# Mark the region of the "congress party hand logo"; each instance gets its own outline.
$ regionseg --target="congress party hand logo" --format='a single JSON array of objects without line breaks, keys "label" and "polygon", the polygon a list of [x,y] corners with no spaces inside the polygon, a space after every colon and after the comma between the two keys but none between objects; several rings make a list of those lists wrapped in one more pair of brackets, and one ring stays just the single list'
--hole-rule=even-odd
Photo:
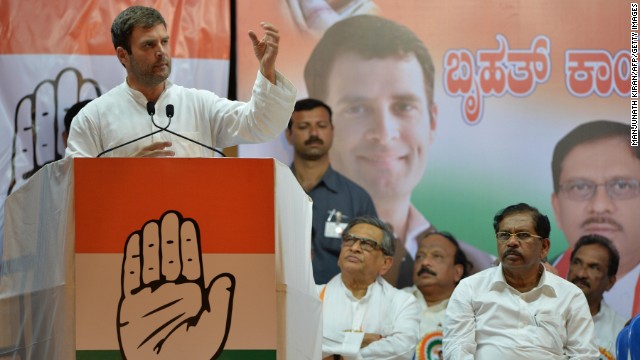
[{"label": "congress party hand logo", "polygon": [[81,100],[81,94],[93,98],[99,97],[102,93],[96,80],[84,77],[79,69],[68,67],[61,70],[54,79],[45,79],[36,85],[33,92],[22,97],[17,104],[14,119],[14,132],[12,142],[11,169],[11,178],[7,195],[11,193],[42,167],[48,163],[61,159],[64,155],[65,149],[62,139],[62,133],[64,129],[64,117],[68,108]]},{"label": "congress party hand logo", "polygon": [[198,224],[193,219],[184,219],[177,211],[168,211],[158,220],[148,221],[141,230],[133,232],[126,241],[122,271],[122,290],[118,310],[117,329],[121,353],[124,359],[181,359],[186,357],[191,360],[214,359],[221,354],[227,339],[230,327],[235,286],[235,277],[227,273],[219,274],[205,286]]}]

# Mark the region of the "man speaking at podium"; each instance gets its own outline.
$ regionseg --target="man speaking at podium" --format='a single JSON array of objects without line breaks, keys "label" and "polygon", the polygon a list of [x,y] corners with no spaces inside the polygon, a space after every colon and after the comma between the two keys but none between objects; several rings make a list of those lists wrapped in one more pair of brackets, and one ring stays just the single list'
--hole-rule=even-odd
[{"label": "man speaking at podium", "polygon": [[171,70],[170,39],[164,18],[156,9],[140,6],[132,6],[120,13],[113,22],[111,30],[112,38],[118,60],[126,68],[127,76],[124,82],[90,103],[74,119],[65,156],[92,157],[104,155],[118,157],[208,157],[213,155],[213,147],[222,148],[244,143],[253,143],[271,140],[284,130],[292,113],[296,96],[296,89],[284,76],[276,71],[275,64],[278,51],[279,36],[277,28],[267,22],[260,23],[265,35],[261,39],[251,30],[249,34],[259,65],[259,72],[253,88],[252,98],[247,102],[232,101],[218,96],[210,91],[184,88],[168,80]]}]

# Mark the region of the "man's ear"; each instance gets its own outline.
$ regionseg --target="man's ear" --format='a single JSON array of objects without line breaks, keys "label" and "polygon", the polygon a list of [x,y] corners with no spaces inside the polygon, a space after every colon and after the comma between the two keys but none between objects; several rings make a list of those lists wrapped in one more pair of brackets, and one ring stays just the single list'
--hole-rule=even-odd
[{"label": "man's ear", "polygon": [[455,264],[454,267],[454,275],[455,283],[458,283],[461,279],[463,275],[464,271],[464,266],[461,264]]},{"label": "man's ear", "polygon": [[122,65],[126,67],[128,64],[129,60],[128,53],[125,49],[121,47],[117,47],[116,50],[116,54],[118,59],[121,63]]},{"label": "man's ear", "polygon": [[293,145],[292,140],[292,129],[288,128],[285,131],[285,137],[287,141],[290,145]]},{"label": "man's ear", "polygon": [[607,286],[605,291],[609,291],[615,284],[617,280],[617,279],[616,275],[614,275],[609,277],[609,282],[608,286]]},{"label": "man's ear", "polygon": [[380,275],[382,276],[386,274],[392,266],[393,262],[393,257],[391,256],[387,256],[385,255],[383,260],[383,264],[379,272]]},{"label": "man's ear", "polygon": [[562,222],[562,218],[560,215],[560,208],[558,196],[556,192],[553,192],[551,196],[551,202],[557,226],[561,229],[560,230],[564,232],[564,228]]},{"label": "man's ear", "polygon": [[550,240],[547,238],[545,238],[543,239],[542,240],[541,259],[546,259],[550,250]]},{"label": "man's ear", "polygon": [[438,111],[438,107],[436,103],[433,103],[430,108],[429,110],[430,114],[430,128],[432,132],[436,130],[437,126]]}]

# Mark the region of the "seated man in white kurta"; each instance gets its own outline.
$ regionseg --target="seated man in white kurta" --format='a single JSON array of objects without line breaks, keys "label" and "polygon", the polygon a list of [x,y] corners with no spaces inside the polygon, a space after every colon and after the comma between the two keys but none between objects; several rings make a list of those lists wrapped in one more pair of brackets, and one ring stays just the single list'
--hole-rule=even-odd
[{"label": "seated man in white kurta", "polygon": [[437,354],[441,352],[442,340],[442,331],[446,309],[451,295],[459,281],[469,275],[472,265],[467,259],[458,242],[449,232],[430,232],[418,240],[418,247],[414,262],[414,271],[413,278],[414,286],[405,288],[402,290],[412,293],[417,299],[420,309],[420,330],[419,335],[420,339],[416,347],[416,359],[430,358],[428,354]]},{"label": "seated man in white kurta", "polygon": [[603,299],[604,293],[610,290],[616,282],[616,275],[618,270],[620,258],[618,251],[610,240],[603,236],[595,234],[581,236],[570,255],[570,264],[567,279],[579,287],[584,292],[593,319],[596,343],[603,358],[612,358],[616,352],[616,343],[617,335],[624,327],[626,320],[616,313]]},{"label": "seated man in white kurta", "polygon": [[416,299],[409,293],[396,289],[381,277],[392,266],[394,251],[394,241],[392,233],[385,223],[376,218],[364,216],[355,218],[349,223],[343,232],[343,244],[338,261],[341,272],[326,284],[318,286],[323,305],[323,359],[374,359],[378,360],[391,359],[409,359],[413,356],[418,338],[419,318]]}]

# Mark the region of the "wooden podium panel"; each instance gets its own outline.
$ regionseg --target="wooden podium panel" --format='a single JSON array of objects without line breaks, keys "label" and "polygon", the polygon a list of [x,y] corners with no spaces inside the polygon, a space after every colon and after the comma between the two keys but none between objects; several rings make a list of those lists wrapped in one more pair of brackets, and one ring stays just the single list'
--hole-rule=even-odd
[{"label": "wooden podium panel", "polygon": [[[118,355],[130,348],[131,355],[125,354],[127,358],[142,358],[147,351],[150,356],[168,359],[187,354],[215,354],[219,346],[223,346],[222,358],[227,358],[240,350],[244,359],[276,359],[277,346],[274,215],[274,168],[272,160],[199,159],[77,159],[75,165],[76,277],[76,348],[84,357]],[[223,273],[232,274],[235,283],[229,305],[229,297],[206,299],[210,280]],[[191,266],[198,256],[184,257],[192,240],[183,234],[191,226],[195,227],[194,235],[199,238],[201,266]],[[210,306],[228,314],[205,323]],[[130,246],[138,248],[125,260],[125,245],[129,238]],[[202,274],[201,281],[186,278],[194,271]],[[125,265],[126,260],[134,264],[133,271]],[[230,308],[230,322],[227,330],[224,323],[229,317]],[[202,292],[205,301],[193,294]]]},{"label": "wooden podium panel", "polygon": [[272,159],[76,159],[68,158],[46,165],[6,199],[5,206],[4,249],[0,271],[0,354],[3,359],[25,360],[112,359],[318,359],[321,355],[321,304],[313,281],[310,258],[311,202],[286,166]]}]

